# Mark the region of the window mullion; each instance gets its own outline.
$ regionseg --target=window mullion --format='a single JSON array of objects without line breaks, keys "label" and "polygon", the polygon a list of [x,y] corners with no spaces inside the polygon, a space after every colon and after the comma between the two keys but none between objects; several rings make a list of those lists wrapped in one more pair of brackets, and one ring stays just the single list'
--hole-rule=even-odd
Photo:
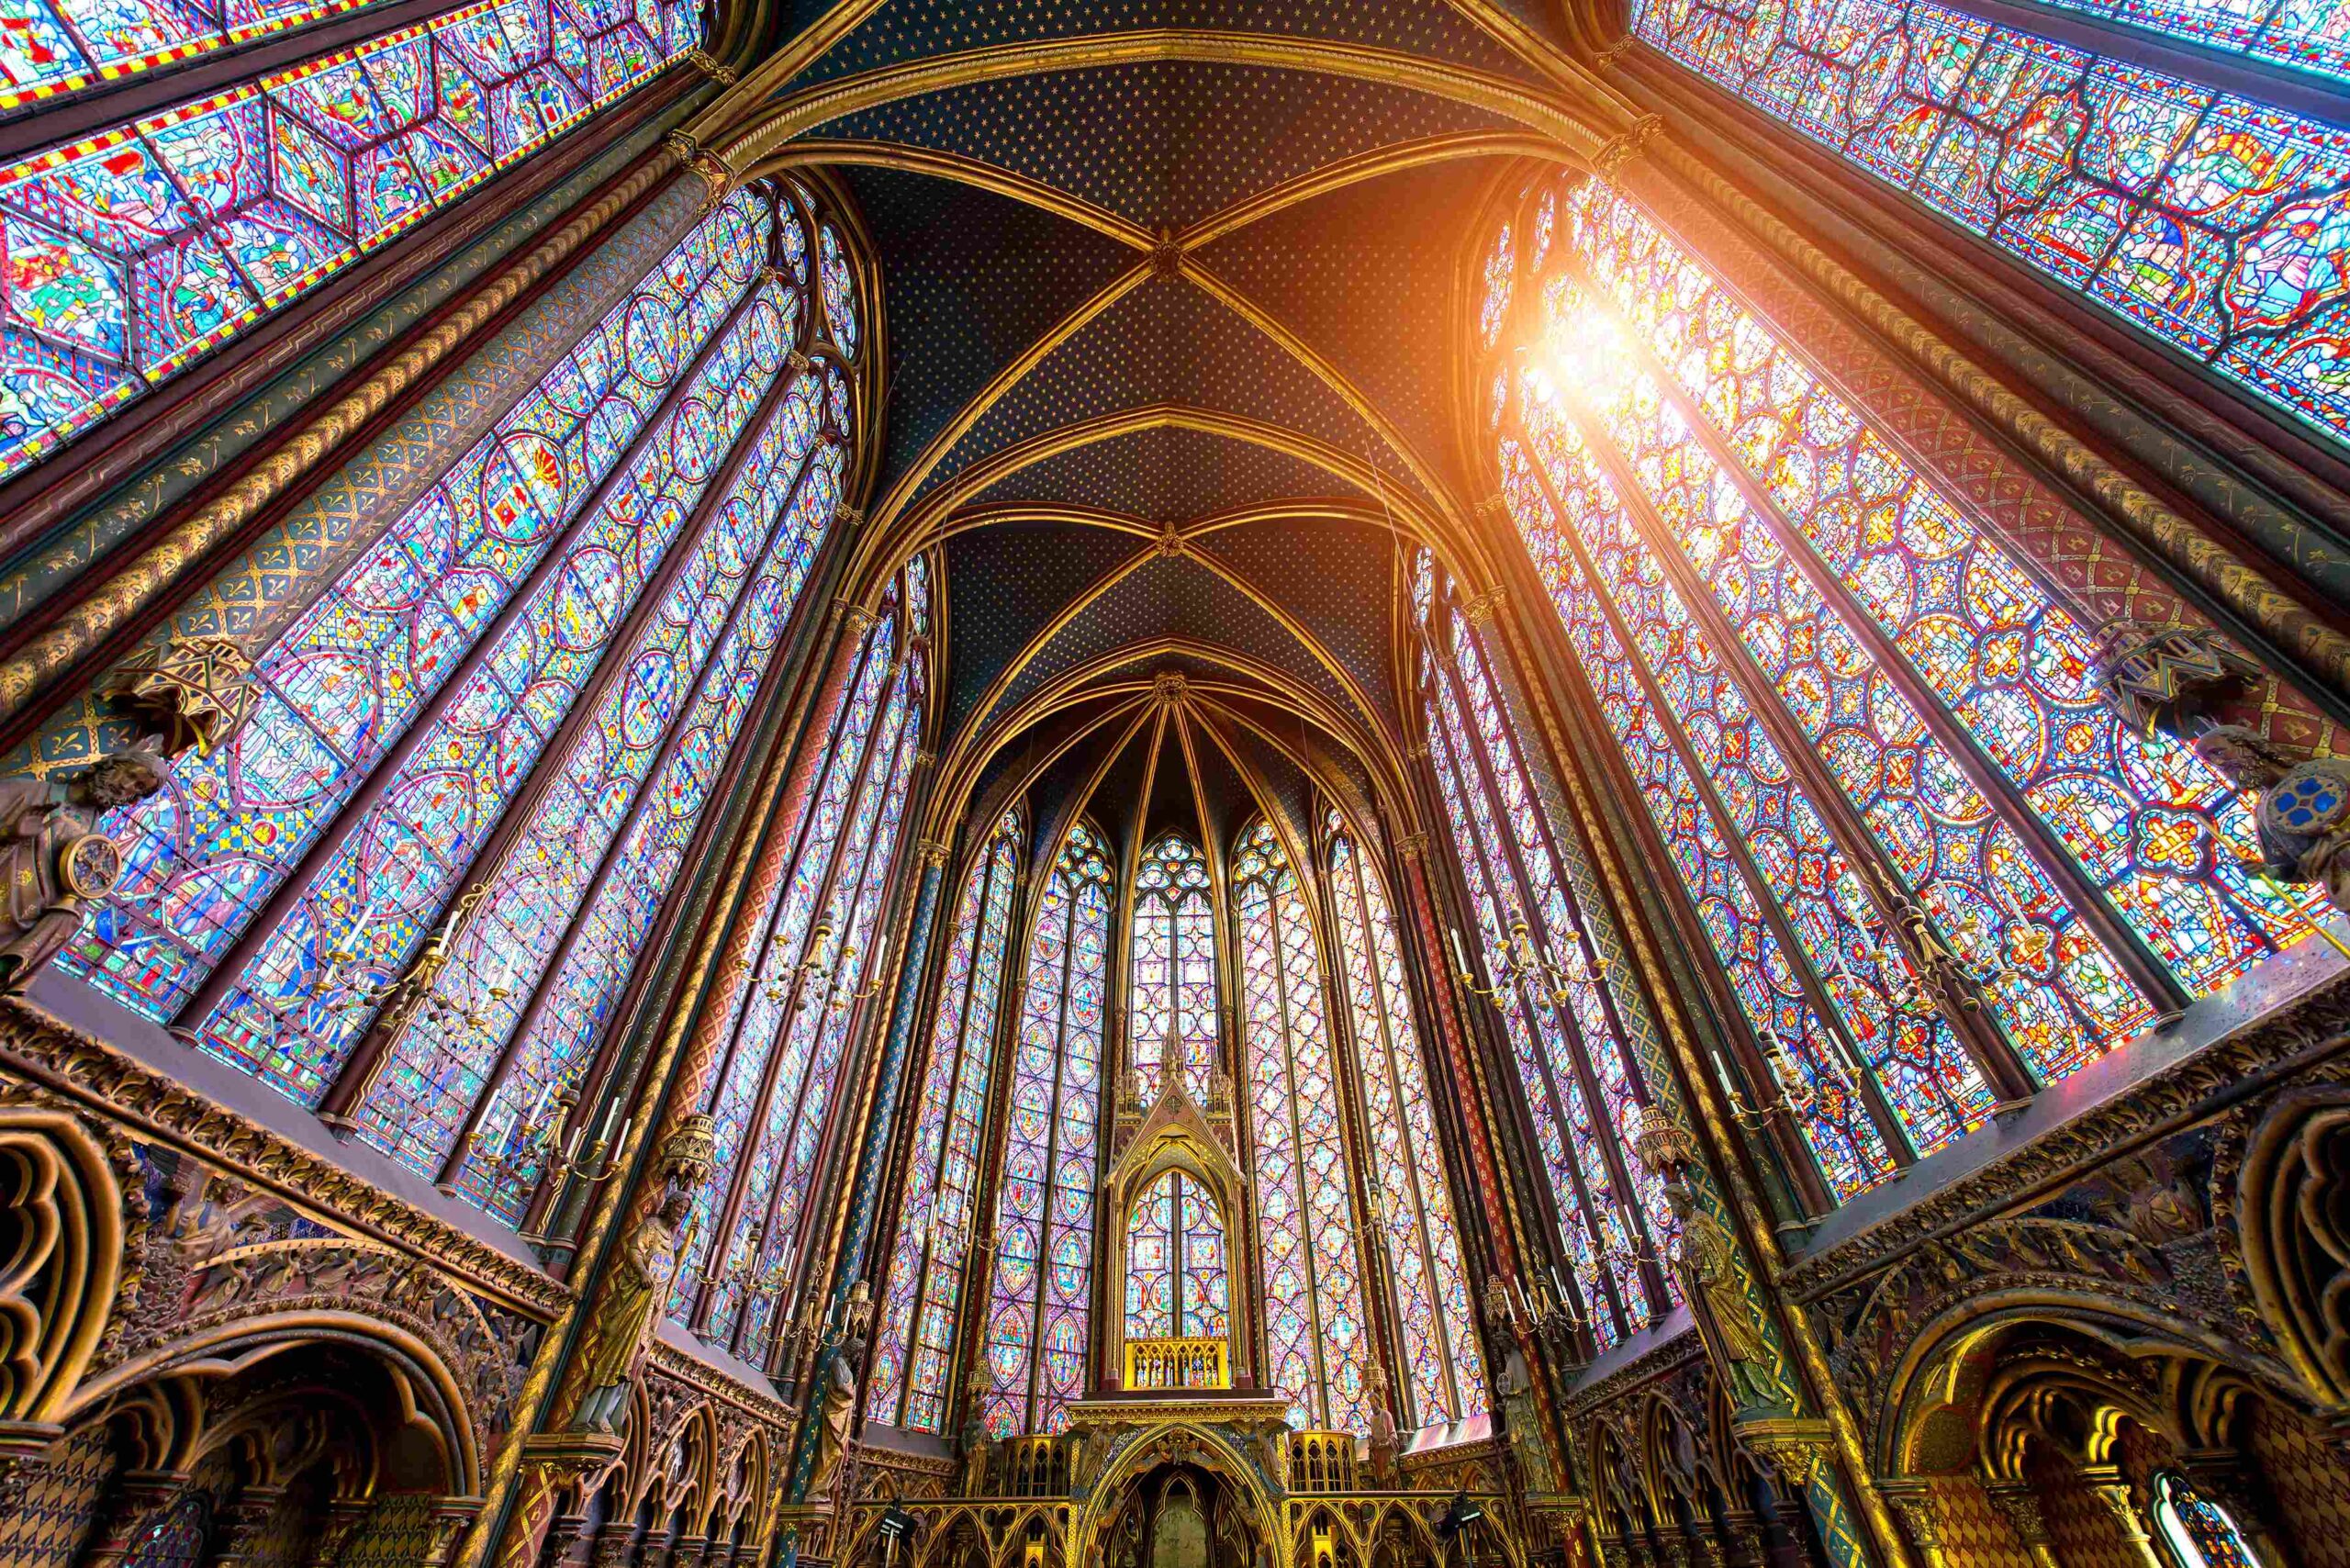
[{"label": "window mullion", "polygon": [[[1860,1071],[1856,1087],[1887,1151],[1898,1168],[1915,1162],[1914,1143],[1886,1096],[1873,1069],[1851,1036],[1845,1015],[1830,1000],[1807,947],[1799,938],[1718,790],[1617,606],[1578,531],[1568,524],[1539,462],[1531,468],[1561,524],[1558,532],[1591,588],[1592,599],[1614,633],[1628,666],[1705,807],[1717,823],[1724,846],[1748,885],[1811,1010]],[[1854,865],[1882,866],[1874,838],[1863,834],[1859,843],[1849,842],[1850,826],[1834,811],[1846,799],[1820,776],[1808,743],[1771,722],[1777,704],[1766,689],[1758,701],[1750,690],[1748,705],[1784,752],[1796,744],[1786,761],[1812,797],[1831,790],[1830,799],[1817,801],[1840,848]],[[1612,442],[1597,433],[1587,433],[1585,442],[1620,493],[1632,477]],[[1619,497],[1637,526],[1646,524],[1645,498],[1637,489]],[[1740,666],[1723,671],[1734,678],[1747,673]],[[1771,1081],[1766,1070],[1756,1082]]]},{"label": "window mullion", "polygon": [[1402,1119],[1405,1098],[1401,1070],[1400,1047],[1393,1035],[1393,1008],[1410,1005],[1409,999],[1390,997],[1380,950],[1379,929],[1372,919],[1369,900],[1369,879],[1374,871],[1360,846],[1356,846],[1350,869],[1354,879],[1353,899],[1364,948],[1365,966],[1381,1035],[1382,1066],[1399,1120],[1409,1157],[1404,1160],[1404,1172],[1414,1208],[1416,1230],[1414,1240],[1419,1251],[1436,1327],[1445,1351],[1443,1372],[1450,1405],[1449,1415],[1457,1420],[1465,1410],[1466,1403],[1458,1375],[1456,1340],[1458,1327],[1443,1312],[1438,1300],[1438,1272],[1424,1172],[1419,1162],[1424,1152],[1412,1144],[1408,1122]]},{"label": "window mullion", "polygon": [[[737,953],[746,967],[762,970],[777,935],[777,926],[790,903],[790,886],[807,850],[826,783],[839,765],[855,711],[856,695],[870,672],[880,641],[868,632],[850,667],[842,673],[842,702],[826,740],[823,757],[812,778],[812,789],[792,830],[793,848],[780,873],[773,902],[764,913],[757,931]],[[780,1066],[779,1044],[789,1025],[789,1014],[784,1014],[761,1070],[761,1081],[745,1113],[737,1158],[714,1220],[708,1248],[719,1249],[738,1218],[761,1129],[767,1120]],[[753,973],[747,980],[742,1006],[731,1023],[727,1047],[713,1083],[722,1085],[738,1059],[756,991],[765,975]],[[707,1327],[719,1287],[703,1282],[696,1292],[688,1321],[697,1333]],[[853,787],[844,794],[843,823],[856,794]],[[876,699],[877,720],[887,699],[886,690]]]},{"label": "window mullion", "polygon": [[[1558,1115],[1560,1135],[1569,1144],[1565,1164],[1578,1216],[1601,1265],[1595,1271],[1603,1299],[1591,1304],[1595,1311],[1604,1306],[1615,1316],[1620,1327],[1628,1330],[1628,1314],[1624,1310],[1613,1274],[1603,1265],[1608,1241],[1600,1218],[1601,1204],[1591,1195],[1580,1159],[1576,1158],[1574,1127],[1569,1100],[1559,1085],[1556,1067],[1544,1046],[1535,1004],[1526,990],[1523,976],[1514,976],[1508,992],[1528,1033],[1532,1061],[1540,1077],[1540,1086]],[[1486,843],[1472,814],[1463,826],[1475,842],[1491,896],[1498,900],[1504,891],[1495,872],[1514,878],[1512,884],[1522,899],[1526,890],[1515,882],[1516,869],[1501,852]],[[1450,722],[1444,722],[1431,736],[1431,753],[1443,752],[1460,789],[1484,790],[1480,765],[1476,758],[1465,763],[1454,754]],[[1432,676],[1442,690],[1437,700],[1459,703],[1459,695],[1449,686],[1450,672],[1444,659],[1435,659]],[[1497,906],[1492,913],[1497,924],[1505,912]],[[1554,1205],[1561,1196],[1553,1193]]]},{"label": "window mullion", "polygon": [[[827,850],[824,873],[806,910],[811,921],[808,931],[801,933],[803,964],[807,951],[804,942],[837,893],[856,816],[870,783],[872,765],[888,722],[887,712],[904,667],[903,658],[895,658],[864,738],[851,786],[845,795],[839,830]],[[770,1072],[776,1075],[762,1110],[773,1112],[773,1091],[781,1088],[779,1070],[796,1015],[808,1002],[807,974],[800,963],[795,963],[786,996],[778,1004],[779,1021],[776,1037],[770,1044]],[[849,918],[834,932],[835,950],[824,997],[816,999],[816,1005],[826,1005],[843,964],[855,909],[852,897]],[[790,1092],[794,1124],[802,1112],[814,1065],[815,1036],[811,1036],[809,1059]],[[751,1316],[752,1293],[745,1289],[740,1312],[729,1336],[730,1349],[739,1346]],[[771,1226],[779,1181],[757,1201],[761,1214],[755,1228]],[[758,1147],[755,1137],[749,1147],[754,1159],[743,1161],[742,1175],[746,1179]],[[763,1127],[767,1117],[762,1114],[751,1126]],[[739,1211],[732,1219],[722,1238],[740,1218]],[[822,1019],[812,1022],[811,1030],[822,1030]],[[761,1254],[773,1238],[763,1236]],[[761,1260],[752,1259],[755,1271]]]},{"label": "window mullion", "polygon": [[[2132,981],[2162,1008],[2182,1008],[2191,998],[2167,967],[2082,871],[2076,859],[1993,762],[1874,618],[1853,602],[1840,577],[1820,559],[1811,542],[1725,441],[1708,414],[1691,398],[1643,334],[1623,319],[1611,294],[1595,287],[1572,260],[1567,270],[1585,297],[1618,322],[1650,378],[1812,589],[1872,656],[1874,667],[1899,690],[1998,816],[2030,847],[2034,864],[2050,878]],[[1961,1036],[1987,1049],[1994,1043],[2007,1062],[1986,1076],[2005,1093],[2020,1078],[2022,1094],[2036,1087],[2005,1036],[1957,1022]],[[1747,654],[1746,644],[1722,619],[1711,591],[1699,583],[1690,610],[1721,623],[1729,635],[1725,658]],[[1669,570],[1686,566],[1685,557],[1668,537],[1657,553]],[[1583,409],[1581,390],[1562,387],[1561,392]]]}]

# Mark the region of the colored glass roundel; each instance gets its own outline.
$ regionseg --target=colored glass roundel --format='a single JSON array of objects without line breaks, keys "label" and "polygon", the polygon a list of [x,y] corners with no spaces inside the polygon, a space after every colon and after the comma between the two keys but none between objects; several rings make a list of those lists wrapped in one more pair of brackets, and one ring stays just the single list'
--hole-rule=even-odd
[{"label": "colored glass roundel", "polygon": [[873,1417],[920,1431],[940,1432],[954,1364],[964,1269],[978,1215],[980,1140],[993,1070],[992,1049],[1023,842],[1020,817],[1008,812],[969,876],[949,939],[902,1195],[869,1378],[867,1408]]},{"label": "colored glass roundel", "polygon": [[[2342,262],[2350,232],[2350,131],[1917,0],[1831,0],[1820,8],[1789,7],[1774,0],[1640,0],[1637,33],[1684,65],[2170,346],[2341,440],[2350,436],[2350,269]],[[2350,10],[2288,1],[2258,21],[2235,8],[2113,6],[2114,14],[2155,18],[2154,28],[2343,73]]]},{"label": "colored glass roundel", "polygon": [[[0,478],[27,467],[141,393],[626,93],[700,40],[697,6],[685,0],[644,0],[633,6],[590,6],[569,0],[486,0],[56,147],[0,172]],[[23,0],[0,35],[0,107],[235,42],[342,6],[239,0]]]},{"label": "colored glass roundel", "polygon": [[997,1248],[985,1318],[980,1414],[991,1436],[1059,1432],[1067,1424],[1067,1404],[1084,1391],[1092,1278],[1093,1196],[1099,1153],[1113,878],[1104,842],[1083,823],[1073,825],[1042,889],[1024,964],[1024,983],[1013,1049],[1011,1087],[997,1208]]}]

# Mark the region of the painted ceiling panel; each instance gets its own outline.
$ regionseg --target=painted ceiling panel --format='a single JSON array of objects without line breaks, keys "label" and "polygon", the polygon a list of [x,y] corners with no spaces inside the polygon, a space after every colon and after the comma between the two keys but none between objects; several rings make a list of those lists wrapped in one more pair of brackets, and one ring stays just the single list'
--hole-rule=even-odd
[{"label": "painted ceiling panel", "polygon": [[1502,118],[1413,90],[1276,68],[1155,61],[992,81],[927,94],[830,120],[811,130],[812,137],[908,145],[963,154],[1069,193],[1150,229],[1180,230],[1253,193],[1337,160],[1402,140],[1452,131],[1507,129]]},{"label": "painted ceiling panel", "polygon": [[[1217,531],[1200,539],[1200,549],[1230,564],[1242,577],[1280,601],[1346,669],[1392,722],[1394,719],[1388,654],[1394,565],[1393,538],[1382,529],[1319,519],[1258,522]],[[1313,562],[1312,571],[1298,571],[1299,562]]]},{"label": "painted ceiling panel", "polygon": [[932,177],[890,170],[855,168],[844,172],[883,258],[891,365],[883,484],[904,468],[1006,363],[1133,261],[1133,252],[1106,237],[1004,196]]},{"label": "painted ceiling panel", "polygon": [[1443,0],[1397,0],[1389,4],[1364,4],[1360,0],[1286,0],[1271,6],[1238,0],[1014,0],[982,6],[965,0],[887,0],[872,17],[794,80],[794,87],[872,70],[918,58],[1015,42],[1101,32],[1173,28],[1329,39],[1431,57],[1499,74],[1533,80],[1531,73]]},{"label": "painted ceiling panel", "polygon": [[1186,280],[1153,277],[1125,295],[1053,351],[990,409],[925,480],[924,492],[1003,447],[1088,419],[1149,405],[1176,405],[1240,414],[1267,424],[1296,430],[1365,461],[1383,448],[1377,435],[1332,389],[1246,319]]},{"label": "painted ceiling panel", "polygon": [[1450,462],[1451,343],[1459,334],[1453,275],[1479,200],[1508,165],[1494,158],[1474,158],[1404,170],[1345,187],[1269,216],[1203,248],[1204,266],[1269,309],[1371,398],[1424,459],[1441,465]]},{"label": "painted ceiling panel", "polygon": [[1262,499],[1351,494],[1342,481],[1324,468],[1261,445],[1208,432],[1164,426],[1125,434],[1043,460],[989,487],[979,499],[988,504],[1022,500],[1092,506],[1140,517],[1157,523],[1180,522]]},{"label": "painted ceiling panel", "polygon": [[966,722],[988,687],[1058,610],[1146,544],[1134,537],[1108,530],[1064,524],[1011,522],[956,536],[945,546],[950,581],[963,586],[956,603],[946,729],[952,734]]},{"label": "painted ceiling panel", "polygon": [[1183,638],[1230,647],[1293,676],[1333,703],[1353,711],[1343,688],[1280,622],[1248,598],[1199,564],[1179,557],[1157,557],[1114,587],[1052,639],[1014,679],[997,707],[1004,711],[1059,675],[1125,645],[1164,638]]}]

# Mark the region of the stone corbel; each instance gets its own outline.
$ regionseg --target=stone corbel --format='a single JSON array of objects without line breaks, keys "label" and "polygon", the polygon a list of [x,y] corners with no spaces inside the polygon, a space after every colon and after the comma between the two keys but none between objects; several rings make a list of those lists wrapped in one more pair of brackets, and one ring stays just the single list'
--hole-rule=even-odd
[{"label": "stone corbel", "polygon": [[714,209],[732,191],[734,181],[733,173],[723,161],[688,132],[680,129],[668,132],[663,142],[680,167],[693,173],[703,180],[706,189],[699,209],[705,213]]},{"label": "stone corbel", "polygon": [[1746,1449],[1775,1473],[1783,1489],[1789,1496],[1801,1500],[1830,1461],[1832,1439],[1829,1423],[1820,1418],[1776,1416],[1756,1416],[1737,1418],[1732,1425],[1736,1437]]},{"label": "stone corbel", "polygon": [[100,683],[95,693],[139,727],[143,743],[168,758],[190,749],[206,753],[231,734],[251,713],[258,699],[252,659],[237,643],[226,637],[173,635],[164,642],[141,648],[121,663]]},{"label": "stone corbel", "polygon": [[1602,178],[1609,177],[1620,166],[1643,151],[1648,144],[1664,127],[1661,117],[1651,114],[1642,117],[1626,130],[1603,144],[1591,159],[1592,171]]}]

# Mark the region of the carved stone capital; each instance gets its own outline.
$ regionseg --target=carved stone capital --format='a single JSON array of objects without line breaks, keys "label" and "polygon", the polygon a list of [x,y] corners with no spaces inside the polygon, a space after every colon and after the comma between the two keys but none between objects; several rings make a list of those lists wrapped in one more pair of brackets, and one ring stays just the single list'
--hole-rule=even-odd
[{"label": "carved stone capital", "polygon": [[867,520],[867,514],[863,509],[844,504],[835,508],[834,517],[839,525],[847,529],[861,528]]},{"label": "carved stone capital", "polygon": [[1760,1416],[1740,1417],[1733,1423],[1738,1439],[1753,1454],[1775,1472],[1785,1490],[1798,1497],[1807,1490],[1830,1458],[1832,1439],[1826,1420],[1801,1417]]},{"label": "carved stone capital", "polygon": [[858,603],[844,599],[836,599],[834,602],[834,610],[841,616],[854,634],[861,636],[869,632],[878,624],[878,615]]},{"label": "carved stone capital", "polygon": [[1495,585],[1461,601],[1461,610],[1472,626],[1482,630],[1490,626],[1496,611],[1507,597],[1506,589]]},{"label": "carved stone capital", "polygon": [[951,853],[951,846],[947,842],[936,838],[925,837],[917,841],[917,852],[923,863],[929,866],[943,866],[947,860]]},{"label": "carved stone capital", "polygon": [[1878,1478],[1875,1488],[1900,1521],[1912,1545],[1930,1559],[1942,1549],[1944,1539],[1941,1508],[1930,1482],[1923,1477],[1902,1477]]},{"label": "carved stone capital", "polygon": [[1428,850],[1429,837],[1425,832],[1400,836],[1395,841],[1394,846],[1397,855],[1405,861],[1417,861],[1423,859]]},{"label": "carved stone capital", "polygon": [[1594,58],[1595,69],[1606,70],[1631,50],[1637,40],[1628,35],[1602,49]]},{"label": "carved stone capital", "polygon": [[1664,127],[1661,117],[1651,114],[1642,117],[1624,132],[1609,140],[1592,157],[1593,171],[1603,177],[1608,176],[1623,164],[1642,152],[1647,145]]},{"label": "carved stone capital", "polygon": [[1988,1500],[2008,1522],[2020,1542],[2029,1550],[2047,1548],[2052,1544],[2042,1500],[2027,1484],[2020,1482],[1986,1483],[1984,1490]]},{"label": "carved stone capital", "polygon": [[2210,705],[2263,679],[2262,667],[2217,629],[2206,626],[2160,625],[2123,620],[2099,628],[2094,677],[2128,724],[2148,734],[2159,732],[2188,743],[2212,723]]}]

